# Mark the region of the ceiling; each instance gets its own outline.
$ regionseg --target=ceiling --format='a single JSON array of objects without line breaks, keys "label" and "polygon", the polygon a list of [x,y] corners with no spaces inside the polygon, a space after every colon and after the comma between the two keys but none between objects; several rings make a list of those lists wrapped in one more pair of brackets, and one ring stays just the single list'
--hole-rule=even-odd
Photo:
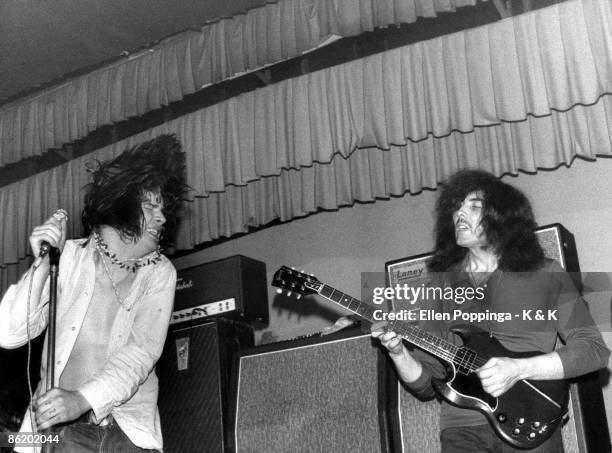
[{"label": "ceiling", "polygon": [[90,68],[118,57],[124,52],[130,52],[149,45],[165,37],[190,28],[196,28],[208,21],[235,15],[266,3],[266,0],[0,0],[0,104],[42,85],[48,84],[63,76]]}]

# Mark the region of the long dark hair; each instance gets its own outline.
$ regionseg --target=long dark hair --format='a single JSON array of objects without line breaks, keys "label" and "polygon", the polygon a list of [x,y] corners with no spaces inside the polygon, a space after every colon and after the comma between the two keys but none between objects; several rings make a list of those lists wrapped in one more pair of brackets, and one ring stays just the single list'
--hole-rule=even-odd
[{"label": "long dark hair", "polygon": [[514,187],[501,181],[490,173],[479,170],[462,170],[453,175],[442,187],[442,191],[436,205],[436,226],[435,230],[436,244],[435,252],[428,265],[430,271],[443,272],[447,270],[454,264],[463,260],[468,252],[466,248],[457,245],[455,239],[455,228],[452,217],[468,194],[479,191],[483,196],[482,225],[489,245],[498,256],[498,266],[501,270],[521,272],[535,270],[543,264],[544,253],[534,232],[536,225],[530,203],[524,194]]},{"label": "long dark hair", "polygon": [[181,149],[181,145],[174,135],[160,135],[160,136],[129,149],[110,161],[102,162],[96,161],[88,165],[88,171],[92,173],[93,179],[86,187],[86,192],[82,220],[85,236],[102,225],[108,225],[118,230],[123,238],[134,241],[143,234],[144,217],[141,205],[145,193],[159,191],[163,199],[163,213],[166,218],[160,242],[163,247],[172,245],[178,223],[178,211],[181,199],[188,187],[185,183],[185,154]]}]

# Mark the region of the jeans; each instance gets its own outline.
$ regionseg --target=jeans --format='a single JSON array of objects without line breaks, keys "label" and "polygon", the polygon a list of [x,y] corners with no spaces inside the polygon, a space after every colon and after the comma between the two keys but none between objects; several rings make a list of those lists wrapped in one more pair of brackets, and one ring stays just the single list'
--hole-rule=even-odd
[{"label": "jeans", "polygon": [[113,421],[105,427],[81,421],[80,421],[61,427],[56,431],[60,437],[59,444],[54,444],[53,453],[83,453],[87,452],[98,453],[130,453],[157,452],[157,450],[147,449],[140,448],[133,444],[117,423]]},{"label": "jeans", "polygon": [[[443,430],[440,436],[442,453],[506,453],[525,452],[525,450],[515,449],[500,439],[494,432],[489,425],[480,425],[476,426],[450,428]],[[529,451],[529,453],[564,453],[560,426],[548,440],[538,447]]]}]

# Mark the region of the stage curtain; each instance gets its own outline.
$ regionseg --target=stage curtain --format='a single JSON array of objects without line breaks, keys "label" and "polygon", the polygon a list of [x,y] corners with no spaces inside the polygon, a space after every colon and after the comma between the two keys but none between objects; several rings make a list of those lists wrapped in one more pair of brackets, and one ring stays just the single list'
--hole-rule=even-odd
[{"label": "stage curtain", "polygon": [[164,40],[156,46],[64,83],[0,107],[0,166],[42,154],[47,150],[86,136],[90,132],[102,126],[137,116],[175,101],[204,87],[243,73],[294,57],[322,45],[331,37],[351,36],[394,24],[415,22],[418,17],[435,17],[438,13],[454,11],[458,7],[476,4],[476,0],[280,0],[239,15],[202,26],[200,30],[182,33]]},{"label": "stage curtain", "polygon": [[[554,111],[547,117],[530,117],[525,121],[476,128],[470,133],[453,132],[442,138],[430,138],[400,146],[391,145],[388,149],[369,148],[346,154],[334,153],[328,162],[312,162],[306,166],[278,169],[277,174],[254,178],[242,185],[228,184],[218,191],[209,190],[205,195],[195,193],[184,206],[177,246],[181,249],[188,249],[200,243],[241,232],[247,232],[249,227],[261,226],[278,219],[284,221],[305,216],[321,209],[335,209],[352,204],[420,192],[423,188],[435,188],[439,182],[459,168],[479,167],[500,175],[520,170],[535,171],[539,168],[553,168],[561,164],[569,165],[577,155],[592,160],[598,155],[612,155],[612,96],[605,96],[592,106],[577,106],[565,112]],[[88,175],[82,170],[86,159],[82,158],[32,178],[18,182],[0,191],[0,209],[7,214],[0,225],[5,246],[1,249],[0,281],[5,289],[6,284],[16,280],[25,267],[29,231],[57,208],[63,207],[71,213],[69,236],[78,236],[82,195],[81,189],[88,181]],[[195,164],[195,157],[202,154],[189,152],[201,136],[193,133],[193,129],[203,129],[195,124],[189,136],[178,133],[188,153],[190,166]],[[107,159],[121,152],[122,146],[112,146],[100,151],[98,158]]]},{"label": "stage curtain", "polygon": [[[110,158],[128,147],[163,133],[175,133],[183,144],[188,160],[188,182],[194,190],[186,203],[178,246],[183,249],[223,236],[228,236],[277,219],[285,221],[321,210],[432,188],[457,168],[480,167],[499,175],[569,165],[576,156],[591,159],[612,153],[612,98],[606,85],[612,82],[610,8],[607,0],[570,1],[495,24],[390,51],[269,86],[176,119],[38,175],[0,189],[0,208],[6,215],[0,222],[0,233],[5,242],[0,257],[2,283],[16,275],[15,266],[26,258],[28,232],[60,206],[71,212],[70,236],[79,236],[82,188],[89,180],[84,168],[86,160]],[[571,26],[572,30],[557,41],[552,37]],[[588,34],[595,44],[582,42]]]}]

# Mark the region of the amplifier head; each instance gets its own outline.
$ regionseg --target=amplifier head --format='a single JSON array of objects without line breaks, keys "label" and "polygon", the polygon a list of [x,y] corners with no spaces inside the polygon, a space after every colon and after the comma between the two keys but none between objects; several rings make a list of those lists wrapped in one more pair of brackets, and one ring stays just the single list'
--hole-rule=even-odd
[{"label": "amplifier head", "polygon": [[172,324],[199,319],[215,317],[222,317],[251,322],[264,326],[269,321],[266,266],[263,262],[240,255],[230,257],[202,264],[177,271],[177,283]]}]

